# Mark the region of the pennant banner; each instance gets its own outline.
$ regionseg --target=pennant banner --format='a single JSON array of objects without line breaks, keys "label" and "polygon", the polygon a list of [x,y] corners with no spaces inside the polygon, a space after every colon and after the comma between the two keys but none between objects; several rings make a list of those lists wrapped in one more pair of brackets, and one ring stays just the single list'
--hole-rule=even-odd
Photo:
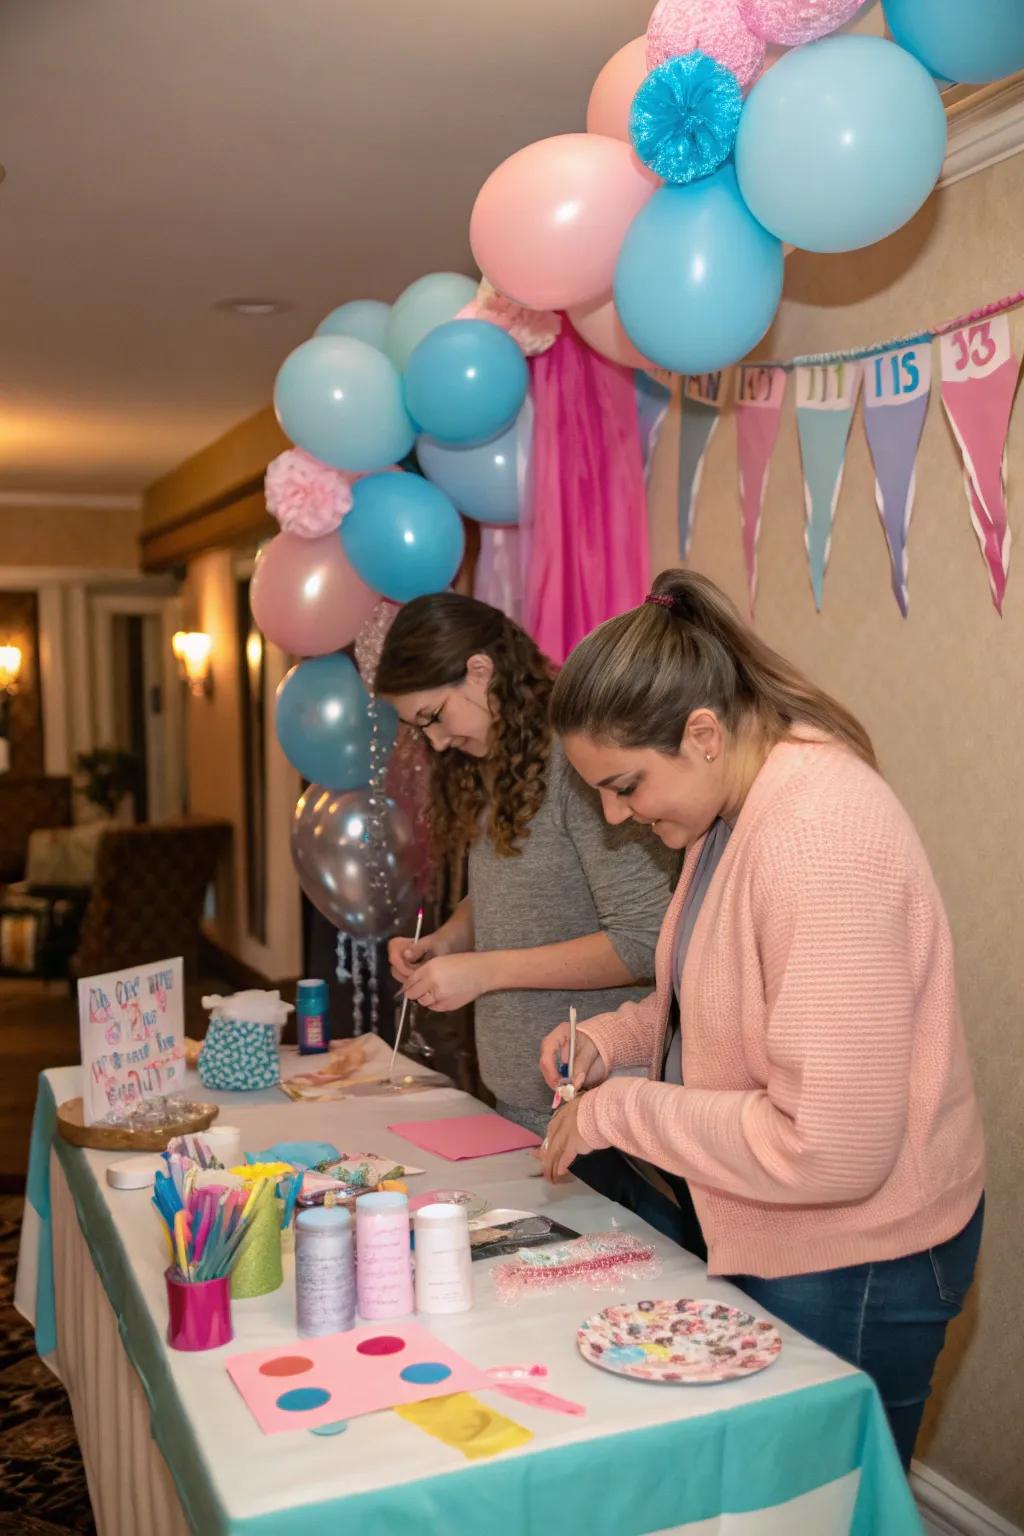
[{"label": "pennant banner", "polygon": [[796,397],[798,430],[804,471],[806,516],[805,541],[816,608],[821,611],[824,579],[830,552],[833,521],[841,485],[847,443],[861,377],[861,364],[859,360],[843,361],[796,367]]},{"label": "pennant banner", "polygon": [[972,521],[987,567],[994,605],[1001,615],[1006,586],[1011,542],[1007,513],[1005,473],[1006,442],[1020,365],[1013,351],[1008,317],[1004,314],[941,335],[941,393],[945,410],[963,457],[965,489]]},{"label": "pennant banner", "polygon": [[649,480],[654,453],[671,400],[671,386],[641,370],[636,370],[634,376],[636,391],[641,447],[643,457],[645,480]]},{"label": "pennant banner", "polygon": [[903,617],[908,614],[908,584],[907,543],[914,499],[916,457],[929,402],[932,373],[931,343],[924,342],[907,347],[894,347],[864,361],[865,431],[875,470],[875,497],[889,551],[892,589]]},{"label": "pennant banner", "polygon": [[737,370],[736,391],[738,471],[741,503],[741,536],[747,575],[750,613],[754,612],[757,587],[757,551],[770,462],[778,431],[786,383],[786,372],[780,367],[742,366]]},{"label": "pennant banner", "polygon": [[692,539],[695,504],[700,485],[705,455],[720,418],[723,395],[723,371],[687,376],[683,380],[682,410],[680,426],[678,494],[679,546],[682,558],[688,559]]}]

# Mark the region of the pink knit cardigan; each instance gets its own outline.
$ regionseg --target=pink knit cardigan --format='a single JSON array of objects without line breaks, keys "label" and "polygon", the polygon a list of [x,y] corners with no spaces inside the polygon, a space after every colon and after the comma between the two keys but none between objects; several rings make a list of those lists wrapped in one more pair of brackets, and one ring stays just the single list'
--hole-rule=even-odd
[{"label": "pink knit cardigan", "polygon": [[807,740],[776,745],[753,784],[705,898],[689,945],[681,986],[683,1087],[658,1082],[673,984],[674,935],[701,845],[691,847],[659,938],[655,994],[585,1024],[608,1067],[649,1065],[650,1079],[617,1077],[582,1096],[577,1126],[590,1148],[613,1146],[687,1179],[708,1245],[710,1273],[777,1277],[900,1257],[935,1246],[956,1234],[971,1217],[984,1187],[984,1141],[956,995],[952,942],[942,902],[923,849],[907,814],[883,779],[846,749],[829,740]]}]

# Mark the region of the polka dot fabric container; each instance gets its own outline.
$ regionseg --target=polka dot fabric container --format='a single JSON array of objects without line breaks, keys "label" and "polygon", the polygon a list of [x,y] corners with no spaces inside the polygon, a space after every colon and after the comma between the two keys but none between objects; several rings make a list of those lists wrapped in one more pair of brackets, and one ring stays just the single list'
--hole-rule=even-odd
[{"label": "polka dot fabric container", "polygon": [[277,1032],[274,1025],[213,1017],[210,1021],[205,1041],[198,1060],[198,1073],[206,1087],[228,1091],[258,1090],[273,1086],[281,1079],[277,1045]]},{"label": "polka dot fabric container", "polygon": [[753,1375],[771,1365],[782,1351],[781,1339],[773,1323],[724,1303],[708,1300],[683,1299],[650,1301],[610,1306],[586,1320],[576,1333],[580,1353],[591,1363],[611,1372],[650,1382],[682,1384],[709,1384]]}]

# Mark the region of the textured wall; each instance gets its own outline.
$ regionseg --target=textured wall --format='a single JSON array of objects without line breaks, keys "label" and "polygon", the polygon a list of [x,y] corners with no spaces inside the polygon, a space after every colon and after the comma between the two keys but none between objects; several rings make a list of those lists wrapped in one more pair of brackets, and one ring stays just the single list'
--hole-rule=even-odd
[{"label": "textured wall", "polygon": [[[790,388],[771,472],[761,540],[758,627],[766,638],[857,711],[874,736],[885,771],[917,822],[946,901],[957,943],[961,996],[989,1138],[988,1213],[980,1283],[947,1348],[920,1452],[935,1468],[1014,1520],[1024,1519],[1024,1464],[1019,1453],[1019,1380],[1024,1367],[1024,1291],[1021,1262],[1024,1221],[1024,952],[1019,939],[1020,894],[1024,875],[1024,816],[1019,803],[1024,736],[1024,569],[1012,567],[1003,620],[993,610],[981,555],[968,516],[956,451],[936,397],[931,402],[917,469],[917,500],[910,540],[910,617],[903,621],[892,598],[860,408],[853,424],[821,616],[814,612],[803,545],[803,494]],[[786,297],[773,331],[756,355],[784,357],[904,335],[1022,287],[1020,208],[1024,207],[1024,155],[941,192],[907,229],[877,247],[843,256],[792,255],[787,263]],[[721,583],[741,605],[745,601],[733,419],[727,411],[709,453],[698,501],[692,563]],[[675,494],[676,417],[672,415],[659,445],[652,489],[653,568],[677,562]],[[1010,441],[1010,517],[1019,533],[1024,472],[1024,408],[1018,403]]]},{"label": "textured wall", "polygon": [[115,570],[136,570],[139,565],[139,536],[142,524],[142,509],[32,505],[23,507],[3,506],[0,510],[0,560],[5,566],[74,567]]}]

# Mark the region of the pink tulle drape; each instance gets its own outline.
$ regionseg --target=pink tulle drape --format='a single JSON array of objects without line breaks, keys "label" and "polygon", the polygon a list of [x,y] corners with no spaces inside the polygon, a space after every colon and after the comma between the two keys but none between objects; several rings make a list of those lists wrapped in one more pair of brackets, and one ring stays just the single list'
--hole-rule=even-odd
[{"label": "pink tulle drape", "polygon": [[534,422],[527,525],[529,542],[524,599],[524,626],[547,655],[560,664],[579,640],[602,621],[640,603],[648,587],[648,542],[645,486],[633,372],[596,354],[566,325],[549,351],[531,360]]}]

